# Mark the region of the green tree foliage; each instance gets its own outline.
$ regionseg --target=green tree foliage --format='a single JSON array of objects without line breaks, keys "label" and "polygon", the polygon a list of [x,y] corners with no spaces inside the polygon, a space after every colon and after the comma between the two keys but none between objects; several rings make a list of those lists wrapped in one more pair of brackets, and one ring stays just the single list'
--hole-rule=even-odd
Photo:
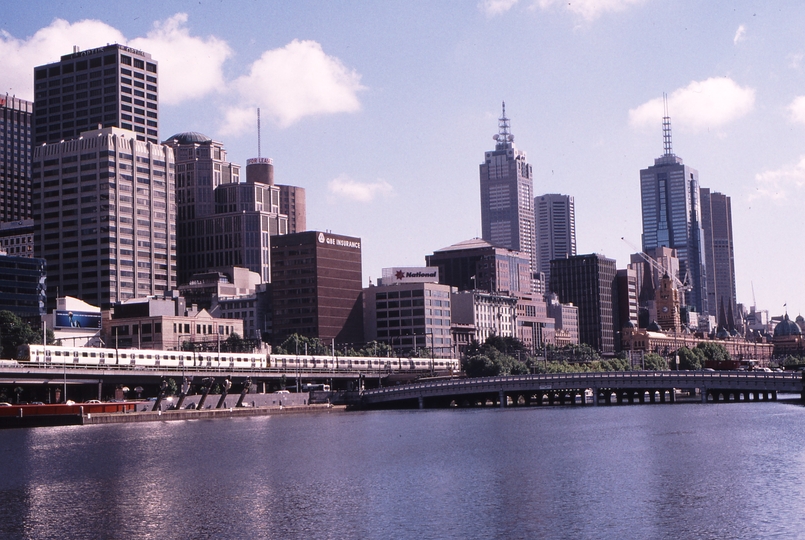
[{"label": "green tree foliage", "polygon": [[462,368],[468,377],[500,376],[524,374],[529,373],[528,359],[524,345],[513,337],[502,338],[497,336],[491,336],[482,346],[475,341],[472,341],[462,362]]},{"label": "green tree foliage", "polygon": [[481,353],[465,357],[463,364],[464,370],[468,377],[502,376],[511,375],[528,374],[529,370],[525,363],[516,359],[497,350],[493,347],[490,347]]},{"label": "green tree foliage", "polygon": [[0,313],[0,355],[4,358],[15,358],[18,352],[18,348],[22,345],[42,342],[41,334],[13,313],[4,309]]},{"label": "green tree foliage", "polygon": [[702,368],[704,359],[704,355],[702,350],[696,347],[690,349],[687,347],[682,347],[675,352],[679,360],[678,369],[683,370],[698,370]]},{"label": "green tree foliage", "polygon": [[245,340],[237,333],[233,332],[225,341],[224,345],[227,352],[246,352],[249,348],[249,346]]},{"label": "green tree foliage", "polygon": [[643,359],[643,366],[645,370],[652,371],[666,371],[670,369],[667,362],[664,358],[659,355],[655,353],[647,353]]},{"label": "green tree foliage", "polygon": [[696,348],[702,351],[703,356],[705,360],[721,362],[724,361],[731,361],[731,356],[723,344],[712,342],[701,342],[697,344]]},{"label": "green tree foliage", "polygon": [[331,355],[332,351],[329,344],[326,344],[318,338],[312,338],[296,334],[292,334],[279,345],[274,347],[274,353],[291,355],[296,354],[303,355],[307,353],[309,355]]},{"label": "green tree foliage", "polygon": [[802,358],[791,355],[788,355],[783,361],[782,365],[788,367],[798,366],[805,363]]},{"label": "green tree foliage", "polygon": [[686,347],[682,347],[675,352],[679,359],[679,370],[697,370],[702,369],[707,361],[720,362],[732,360],[728,350],[722,344],[713,342],[700,342],[692,350]]},{"label": "green tree foliage", "polygon": [[600,354],[587,344],[571,344],[560,348],[548,347],[546,353],[549,362],[591,362],[600,360]]}]

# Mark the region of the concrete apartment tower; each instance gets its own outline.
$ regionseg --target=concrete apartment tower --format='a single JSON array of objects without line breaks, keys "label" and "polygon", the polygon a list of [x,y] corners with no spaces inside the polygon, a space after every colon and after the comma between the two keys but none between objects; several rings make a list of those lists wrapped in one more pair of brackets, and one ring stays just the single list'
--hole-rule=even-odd
[{"label": "concrete apartment tower", "polygon": [[496,142],[495,150],[485,152],[485,161],[480,166],[481,215],[482,221],[482,238],[493,245],[518,251],[528,256],[530,262],[532,275],[538,270],[535,240],[535,229],[532,167],[527,161],[525,152],[518,150],[513,143],[514,137],[510,131],[510,126],[503,103],[502,115],[499,120],[499,133],[492,137]]},{"label": "concrete apartment tower", "polygon": [[700,192],[705,243],[705,254],[708,271],[707,280],[708,303],[711,314],[718,314],[718,325],[730,331],[735,329],[734,315],[737,309],[731,209],[731,200],[729,196],[716,192],[712,192],[707,188],[701,188]]},{"label": "concrete apartment tower", "polygon": [[118,44],[82,51],[75,47],[73,53],[62,56],[59,62],[35,67],[34,72],[35,96],[34,107],[35,125],[34,144],[51,143],[78,138],[82,132],[103,127],[117,127],[135,132],[135,140],[158,144],[158,64],[148,53]]},{"label": "concrete apartment tower", "polygon": [[576,241],[574,200],[573,196],[558,194],[546,194],[535,198],[537,256],[539,265],[538,271],[544,274],[546,283],[550,283],[550,261],[554,259],[571,257],[576,255]]},{"label": "concrete apartment tower", "polygon": [[666,114],[663,120],[664,144],[664,155],[654,160],[654,165],[640,171],[643,234],[642,239],[642,251],[646,252],[662,246],[676,249],[680,264],[680,280],[692,286],[685,300],[686,304],[694,307],[698,313],[708,314],[707,277],[698,173],[695,169],[683,164],[683,160],[672,152],[670,119]]}]

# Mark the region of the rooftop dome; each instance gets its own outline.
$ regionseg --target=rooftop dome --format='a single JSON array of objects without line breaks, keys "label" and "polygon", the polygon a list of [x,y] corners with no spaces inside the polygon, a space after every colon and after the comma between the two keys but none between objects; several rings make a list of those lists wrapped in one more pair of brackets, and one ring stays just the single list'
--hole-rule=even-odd
[{"label": "rooftop dome", "polygon": [[175,140],[180,144],[184,144],[203,143],[210,142],[212,139],[205,135],[201,133],[197,132],[185,132],[181,133],[178,133],[168,138],[166,142],[169,142]]},{"label": "rooftop dome", "polygon": [[647,330],[653,332],[663,332],[662,328],[660,326],[657,321],[650,321],[652,322],[648,325]]},{"label": "rooftop dome", "polygon": [[637,327],[637,326],[633,321],[629,320],[623,325],[623,328],[628,328],[633,329]]},{"label": "rooftop dome", "polygon": [[801,335],[802,331],[796,323],[790,320],[787,313],[786,313],[782,321],[775,326],[774,331],[774,337],[780,337]]}]

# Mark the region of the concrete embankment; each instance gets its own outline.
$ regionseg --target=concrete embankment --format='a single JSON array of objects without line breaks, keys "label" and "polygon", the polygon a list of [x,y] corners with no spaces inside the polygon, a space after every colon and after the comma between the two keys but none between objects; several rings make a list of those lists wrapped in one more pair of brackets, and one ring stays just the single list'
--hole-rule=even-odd
[{"label": "concrete embankment", "polygon": [[82,417],[80,423],[86,425],[171,421],[229,418],[260,416],[265,416],[320,412],[340,412],[345,410],[344,406],[308,405],[284,407],[270,407],[188,410],[173,410],[169,411],[89,414]]}]

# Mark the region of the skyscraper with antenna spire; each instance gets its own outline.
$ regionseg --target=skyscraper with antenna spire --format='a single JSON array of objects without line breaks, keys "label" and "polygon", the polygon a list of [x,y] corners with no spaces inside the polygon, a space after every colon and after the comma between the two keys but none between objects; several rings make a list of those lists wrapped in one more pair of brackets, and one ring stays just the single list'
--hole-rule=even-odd
[{"label": "skyscraper with antenna spire", "polygon": [[690,285],[684,300],[686,305],[694,307],[698,313],[708,314],[707,275],[705,259],[698,171],[684,164],[682,159],[673,153],[670,118],[665,100],[665,113],[663,119],[663,132],[664,154],[654,160],[654,165],[640,171],[642,214],[642,248],[645,253],[662,246],[676,249],[680,264],[680,280]]},{"label": "skyscraper with antenna spire", "polygon": [[527,161],[526,153],[516,148],[503,101],[502,114],[499,120],[499,132],[492,137],[496,141],[495,150],[485,152],[485,161],[480,166],[480,175],[482,238],[493,245],[519,251],[529,257],[532,275],[538,270],[535,237],[535,224],[532,167]]}]

